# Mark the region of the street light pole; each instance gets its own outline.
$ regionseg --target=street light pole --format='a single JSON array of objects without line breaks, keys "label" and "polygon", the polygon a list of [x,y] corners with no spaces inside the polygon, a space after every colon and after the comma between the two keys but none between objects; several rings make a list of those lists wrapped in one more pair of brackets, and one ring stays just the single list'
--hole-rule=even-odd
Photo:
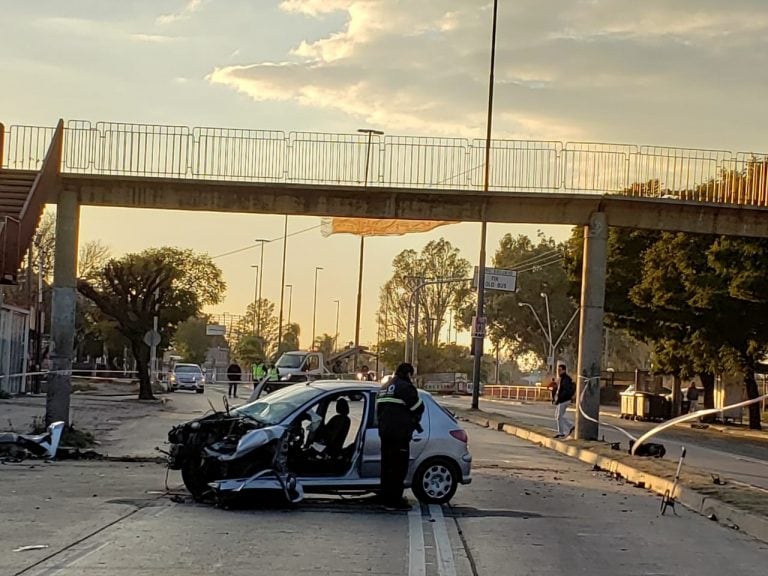
[{"label": "street light pole", "polygon": [[334,352],[338,351],[337,342],[339,334],[339,318],[340,304],[340,300],[333,300],[336,305],[336,323],[334,337]]},{"label": "street light pole", "polygon": [[262,290],[264,266],[264,251],[265,243],[270,241],[265,239],[257,239],[254,241],[260,243],[261,252],[260,257],[258,284],[257,309],[257,318],[256,333],[258,337],[262,336],[261,332],[262,302]]},{"label": "street light pole", "polygon": [[[355,332],[355,339],[354,341],[355,347],[359,347],[361,317],[362,299],[363,268],[364,264],[364,258],[365,236],[361,235],[360,239],[359,258],[359,268],[356,315]],[[370,129],[358,129],[359,133],[367,134],[367,143],[363,187],[368,188],[368,177],[370,161],[370,152],[373,135],[383,135],[382,131]],[[355,358],[355,365],[358,363]]]},{"label": "street light pole", "polygon": [[[490,155],[492,130],[494,83],[498,0],[494,0],[493,8],[490,71],[489,78],[489,94],[487,114],[487,124],[485,148],[485,158],[483,191],[487,193],[489,188],[490,168]],[[481,238],[478,272],[478,287],[476,317],[478,321],[484,317],[485,291],[486,238],[487,234],[487,216],[484,209],[482,213]],[[474,343],[474,362],[473,371],[472,408],[478,410],[479,404],[481,366],[485,334],[478,334],[476,330],[472,335]]]},{"label": "street light pole", "polygon": [[287,288],[289,292],[288,299],[288,306],[287,325],[290,325],[291,321],[292,299],[293,284],[287,284],[286,283],[285,288]]},{"label": "street light pole", "polygon": [[547,362],[549,373],[552,374],[554,373],[554,353],[552,336],[551,319],[550,313],[548,296],[545,292],[541,292],[540,295],[545,301],[545,305],[547,317],[548,336],[548,340],[550,345]]},{"label": "street light pole", "polygon": [[525,302],[518,302],[518,307],[526,307],[530,309],[534,316],[542,332],[549,343],[550,355],[553,363],[555,352],[561,341],[581,309],[578,306],[555,342],[552,341],[551,330],[547,333],[534,308],[529,304]]},{"label": "street light pole", "polygon": [[[549,346],[548,350],[551,354],[553,346],[552,342],[551,335],[545,328],[534,308],[529,303],[523,302],[518,302],[518,307],[526,307],[530,309],[534,316]],[[549,366],[549,359],[548,364]]]},{"label": "street light pole", "polygon": [[315,347],[316,329],[316,317],[317,297],[318,275],[319,270],[320,271],[324,269],[321,267],[315,267],[314,289],[313,304],[312,336],[311,348],[313,351]]},{"label": "street light pole", "polygon": [[286,213],[284,223],[283,248],[281,284],[279,319],[279,323],[277,343],[277,348],[279,349],[282,343],[283,323],[283,305],[284,299],[285,277],[286,268],[287,248],[288,215]]},{"label": "street light pole", "polygon": [[257,308],[259,305],[259,300],[258,289],[261,269],[259,265],[251,265],[251,268],[255,268],[256,272],[256,276],[254,286],[254,298],[253,321],[253,335],[255,336],[258,332],[257,325],[260,314],[258,314]]}]

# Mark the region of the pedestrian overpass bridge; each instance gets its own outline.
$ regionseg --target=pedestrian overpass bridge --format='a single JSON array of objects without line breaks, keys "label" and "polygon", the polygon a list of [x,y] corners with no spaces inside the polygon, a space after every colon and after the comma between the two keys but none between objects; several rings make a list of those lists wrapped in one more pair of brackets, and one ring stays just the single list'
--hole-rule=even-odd
[{"label": "pedestrian overpass bridge", "polygon": [[491,140],[488,189],[484,187],[485,139],[298,132],[77,121],[61,122],[55,127],[0,125],[0,280],[12,284],[46,203],[58,203],[53,316],[53,366],[65,371],[71,366],[78,222],[80,205],[252,213],[510,223],[585,225],[585,256],[579,352],[579,374],[586,378],[599,372],[608,226],[759,237],[768,237],[768,155],[755,153],[623,144],[521,140]]}]

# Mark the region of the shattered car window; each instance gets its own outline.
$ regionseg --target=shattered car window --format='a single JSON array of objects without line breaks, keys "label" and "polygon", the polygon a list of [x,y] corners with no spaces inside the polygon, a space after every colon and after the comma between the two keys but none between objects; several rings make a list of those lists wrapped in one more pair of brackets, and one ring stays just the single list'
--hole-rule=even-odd
[{"label": "shattered car window", "polygon": [[271,425],[279,423],[287,416],[303,405],[322,394],[323,390],[308,386],[290,386],[251,403],[236,408],[233,412],[237,414],[242,414],[264,424]]}]

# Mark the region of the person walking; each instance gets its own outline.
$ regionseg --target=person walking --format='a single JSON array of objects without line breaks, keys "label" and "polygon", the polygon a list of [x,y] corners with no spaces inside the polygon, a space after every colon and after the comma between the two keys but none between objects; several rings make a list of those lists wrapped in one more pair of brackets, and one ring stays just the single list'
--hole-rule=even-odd
[{"label": "person walking", "polygon": [[689,408],[688,413],[692,413],[698,410],[699,395],[699,391],[696,387],[694,382],[692,380],[689,386],[686,391],[686,399],[689,403]]},{"label": "person walking", "polygon": [[567,408],[575,394],[576,388],[571,377],[567,373],[565,363],[559,363],[557,368],[558,374],[557,390],[553,402],[556,406],[555,411],[555,416],[557,427],[557,434],[553,437],[558,439],[566,437],[573,433],[574,427],[572,423],[567,419],[566,414]]},{"label": "person walking", "polygon": [[411,438],[414,431],[420,431],[421,427],[419,423],[424,410],[424,406],[412,381],[414,369],[410,363],[403,363],[398,366],[392,379],[381,387],[377,395],[376,406],[381,446],[381,495],[385,508],[389,510],[409,510],[410,506],[403,496],[405,478],[408,470]]},{"label": "person walking", "polygon": [[227,375],[229,382],[228,396],[230,397],[237,398],[237,386],[241,379],[242,375],[242,371],[239,365],[233,362],[229,366],[227,370]]}]

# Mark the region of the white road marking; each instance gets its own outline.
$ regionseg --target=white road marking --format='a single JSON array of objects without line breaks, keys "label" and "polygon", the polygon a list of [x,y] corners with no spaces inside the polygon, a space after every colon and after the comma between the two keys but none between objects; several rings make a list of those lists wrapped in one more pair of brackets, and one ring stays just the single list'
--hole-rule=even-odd
[{"label": "white road marking", "polygon": [[408,572],[408,576],[426,576],[426,564],[421,512],[420,506],[417,504],[408,513],[409,539],[409,552],[408,557],[409,563]]},{"label": "white road marking", "polygon": [[77,554],[62,565],[55,566],[38,573],[41,576],[55,576],[66,571],[74,565],[111,544],[111,541],[107,541],[97,546],[91,546]]},{"label": "white road marking", "polygon": [[441,506],[432,504],[428,508],[434,521],[432,524],[436,545],[438,571],[440,576],[456,576],[456,570],[452,548]]}]

